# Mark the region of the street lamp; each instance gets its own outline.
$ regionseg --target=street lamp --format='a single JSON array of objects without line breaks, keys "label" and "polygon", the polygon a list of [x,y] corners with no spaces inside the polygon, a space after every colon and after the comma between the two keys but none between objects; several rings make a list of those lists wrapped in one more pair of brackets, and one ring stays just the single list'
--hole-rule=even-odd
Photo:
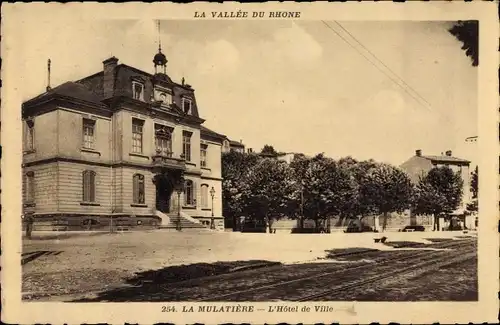
[{"label": "street lamp", "polygon": [[215,229],[214,218],[214,213],[213,206],[215,191],[214,187],[212,187],[210,191],[210,193],[212,201],[211,218],[211,222],[210,229]]},{"label": "street lamp", "polygon": [[181,178],[180,183],[177,188],[178,202],[177,200],[178,206],[178,216],[176,224],[176,228],[178,231],[182,230],[181,227],[181,204],[180,197],[183,191],[184,180],[182,179]]}]

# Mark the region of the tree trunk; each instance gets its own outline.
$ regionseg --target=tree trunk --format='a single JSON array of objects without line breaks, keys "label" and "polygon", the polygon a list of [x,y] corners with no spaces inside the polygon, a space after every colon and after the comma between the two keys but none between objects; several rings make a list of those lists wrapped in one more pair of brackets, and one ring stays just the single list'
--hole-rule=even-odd
[{"label": "tree trunk", "polygon": [[385,231],[386,229],[388,216],[388,212],[384,212],[383,215],[383,220],[382,231]]}]

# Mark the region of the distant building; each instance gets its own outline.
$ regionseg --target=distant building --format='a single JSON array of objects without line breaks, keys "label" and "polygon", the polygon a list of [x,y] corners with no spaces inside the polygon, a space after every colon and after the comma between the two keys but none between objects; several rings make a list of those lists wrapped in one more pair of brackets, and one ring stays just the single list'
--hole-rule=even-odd
[{"label": "distant building", "polygon": [[223,146],[222,151],[223,153],[227,152],[234,151],[242,153],[245,153],[245,146],[242,142],[242,140],[238,141],[230,140],[229,138],[225,138],[223,142]]},{"label": "distant building", "polygon": [[[447,166],[455,172],[460,173],[463,183],[463,195],[461,205],[453,214],[463,215],[466,209],[467,204],[470,203],[472,195],[470,189],[470,161],[453,156],[451,150],[446,151],[444,155],[424,155],[421,150],[416,150],[415,155],[409,159],[400,166],[408,175],[412,182],[416,184],[420,178],[424,176],[433,168]],[[466,226],[471,228],[471,224]],[[443,225],[445,224],[441,223],[439,224]]]},{"label": "distant building", "polygon": [[296,155],[301,154],[299,153],[291,152],[289,153],[279,153],[277,157],[278,160],[281,160],[287,162],[288,164],[291,163]]}]

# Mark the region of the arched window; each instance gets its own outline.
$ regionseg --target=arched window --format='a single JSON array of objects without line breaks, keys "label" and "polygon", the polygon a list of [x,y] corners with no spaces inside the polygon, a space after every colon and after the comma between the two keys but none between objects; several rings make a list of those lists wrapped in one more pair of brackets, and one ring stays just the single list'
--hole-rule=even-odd
[{"label": "arched window", "polygon": [[136,204],[144,204],[145,202],[145,188],[144,175],[140,174],[135,174],[133,177],[133,202]]},{"label": "arched window", "polygon": [[86,170],[82,172],[83,184],[83,201],[86,202],[95,202],[95,196],[96,198],[95,191],[96,193],[95,186],[95,178],[96,174],[94,171],[90,170]]},{"label": "arched window", "polygon": [[194,184],[192,180],[186,180],[185,183],[184,200],[184,204],[190,206],[194,206],[195,204],[195,191]]},{"label": "arched window", "polygon": [[209,186],[206,184],[202,184],[201,187],[201,207],[204,208],[208,208],[208,190]]}]

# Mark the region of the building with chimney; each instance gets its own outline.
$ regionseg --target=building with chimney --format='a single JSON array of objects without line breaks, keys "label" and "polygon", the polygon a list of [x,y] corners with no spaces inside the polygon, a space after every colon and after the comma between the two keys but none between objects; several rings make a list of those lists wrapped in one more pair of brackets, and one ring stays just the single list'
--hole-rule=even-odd
[{"label": "building with chimney", "polygon": [[183,80],[179,83],[173,81],[167,73],[167,59],[160,49],[153,59],[154,73],[146,72],[122,63],[115,57],[103,60],[103,70],[75,82],[70,81],[53,88],[48,87],[46,92],[23,103],[22,114],[24,138],[23,149],[23,191],[24,213],[34,215],[35,229],[61,227],[68,230],[91,229],[111,227],[165,227],[169,228],[204,227],[223,229],[222,203],[221,152],[226,137],[203,126],[204,120],[201,116],[201,104],[197,102],[194,89]]},{"label": "building with chimney", "polygon": [[[471,202],[472,194],[470,190],[470,161],[453,156],[452,151],[448,150],[444,154],[438,155],[424,155],[420,149],[415,151],[415,155],[409,159],[400,166],[408,175],[412,182],[416,184],[419,180],[422,177],[433,168],[446,166],[459,173],[463,181],[463,195],[461,205],[454,214],[462,216],[464,224],[469,228],[475,228],[474,224],[475,220],[466,220],[464,215],[466,210],[467,204]],[[417,216],[412,216],[412,223],[417,223],[414,218]],[[440,225],[446,225],[444,220],[440,221]]]},{"label": "building with chimney", "polygon": [[235,141],[228,138],[226,138],[223,142],[223,149],[222,149],[224,153],[227,152],[234,151],[242,153],[245,153],[245,146],[242,141],[243,140],[237,141]]}]

